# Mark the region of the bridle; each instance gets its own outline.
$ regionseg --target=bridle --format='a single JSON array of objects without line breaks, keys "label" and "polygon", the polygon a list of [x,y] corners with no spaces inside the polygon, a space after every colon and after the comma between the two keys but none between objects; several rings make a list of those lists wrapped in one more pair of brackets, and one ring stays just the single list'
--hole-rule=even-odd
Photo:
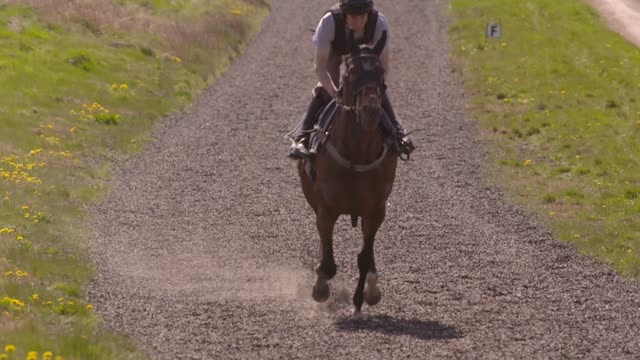
[{"label": "bridle", "polygon": [[[376,99],[376,103],[380,103],[383,94],[386,89],[382,73],[376,73],[376,71],[382,71],[379,58],[373,53],[369,52],[346,57],[345,61],[346,69],[340,91],[341,95],[340,104],[343,110],[354,112],[358,115],[364,104],[359,103],[362,98],[360,94],[364,92],[366,97],[368,96]],[[350,79],[350,74],[356,66],[361,74],[354,80]],[[346,93],[345,85],[348,87],[349,94]],[[345,104],[346,101],[350,105]]]},{"label": "bridle", "polygon": [[[365,99],[368,97],[375,98],[375,103],[380,107],[382,95],[386,89],[382,72],[374,73],[381,70],[381,66],[380,61],[375,53],[365,52],[347,58],[345,62],[347,69],[345,73],[340,91],[341,95],[338,102],[344,112],[355,113],[356,126],[359,127],[361,123],[361,116],[362,110],[366,104],[361,104],[361,99]],[[387,143],[383,144],[382,154],[375,160],[368,164],[355,164],[343,157],[332,144],[331,141],[326,141],[326,148],[331,156],[339,165],[357,172],[364,172],[376,169],[381,165],[387,154],[388,150]],[[358,67],[359,75],[355,80],[349,77],[354,67]],[[354,137],[357,137],[356,132],[354,132]],[[347,105],[343,102],[347,100]]]}]

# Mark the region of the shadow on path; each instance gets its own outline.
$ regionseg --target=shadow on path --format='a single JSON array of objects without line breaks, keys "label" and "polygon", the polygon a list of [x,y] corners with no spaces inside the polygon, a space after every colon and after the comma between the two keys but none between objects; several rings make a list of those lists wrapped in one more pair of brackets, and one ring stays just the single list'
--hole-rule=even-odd
[{"label": "shadow on path", "polygon": [[405,335],[424,340],[435,340],[454,339],[463,337],[463,333],[454,327],[442,324],[437,321],[426,321],[411,319],[396,318],[386,315],[374,315],[361,320],[356,320],[352,318],[339,319],[336,323],[338,330],[343,331],[365,331],[378,332],[391,335]]}]

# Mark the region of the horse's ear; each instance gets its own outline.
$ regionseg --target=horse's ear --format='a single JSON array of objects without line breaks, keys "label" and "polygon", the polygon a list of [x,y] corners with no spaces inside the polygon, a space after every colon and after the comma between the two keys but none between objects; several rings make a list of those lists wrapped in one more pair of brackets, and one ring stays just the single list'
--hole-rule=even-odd
[{"label": "horse's ear", "polygon": [[352,54],[356,54],[360,52],[360,48],[359,47],[356,43],[353,30],[349,30],[347,38],[347,44]]},{"label": "horse's ear", "polygon": [[380,56],[380,55],[386,44],[387,35],[387,31],[386,30],[382,33],[381,37],[376,43],[374,47],[373,51],[376,55]]}]

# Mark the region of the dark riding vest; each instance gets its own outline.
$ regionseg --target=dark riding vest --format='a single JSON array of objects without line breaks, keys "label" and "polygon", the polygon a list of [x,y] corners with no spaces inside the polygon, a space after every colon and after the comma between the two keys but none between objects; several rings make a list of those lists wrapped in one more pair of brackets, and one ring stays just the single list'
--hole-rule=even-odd
[{"label": "dark riding vest", "polygon": [[[334,39],[332,43],[332,48],[333,52],[339,55],[346,55],[350,53],[349,47],[347,43],[347,37],[345,17],[337,3],[329,11],[332,15],[335,25],[335,32]],[[373,41],[378,18],[378,10],[373,10],[368,13],[368,19],[365,25],[363,36],[360,40],[355,40],[358,45],[371,43]]]}]

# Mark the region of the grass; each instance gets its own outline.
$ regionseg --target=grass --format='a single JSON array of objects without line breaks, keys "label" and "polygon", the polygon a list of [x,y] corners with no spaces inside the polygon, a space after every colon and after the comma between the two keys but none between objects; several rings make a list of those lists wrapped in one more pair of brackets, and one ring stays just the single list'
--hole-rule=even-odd
[{"label": "grass", "polygon": [[145,357],[124,338],[107,332],[99,325],[101,321],[85,298],[85,288],[94,274],[87,247],[92,231],[84,207],[108,194],[107,182],[113,167],[141,148],[147,140],[153,123],[169,112],[186,108],[200,92],[228,67],[230,60],[240,52],[247,39],[255,33],[268,10],[268,4],[258,0],[125,1],[7,0],[0,7],[0,144],[0,358],[101,359],[137,359]]},{"label": "grass", "polygon": [[[495,181],[507,187],[513,199],[524,204],[552,229],[557,238],[572,243],[584,253],[606,261],[623,274],[635,277],[640,276],[640,144],[640,50],[608,30],[596,12],[582,1],[570,0],[559,2],[548,0],[517,2],[502,0],[453,0],[451,7],[452,22],[449,32],[453,55],[465,81],[466,91],[473,95],[467,111],[479,122],[484,137],[491,146]],[[486,23],[497,22],[499,18],[503,32],[501,39],[485,38]]]}]

